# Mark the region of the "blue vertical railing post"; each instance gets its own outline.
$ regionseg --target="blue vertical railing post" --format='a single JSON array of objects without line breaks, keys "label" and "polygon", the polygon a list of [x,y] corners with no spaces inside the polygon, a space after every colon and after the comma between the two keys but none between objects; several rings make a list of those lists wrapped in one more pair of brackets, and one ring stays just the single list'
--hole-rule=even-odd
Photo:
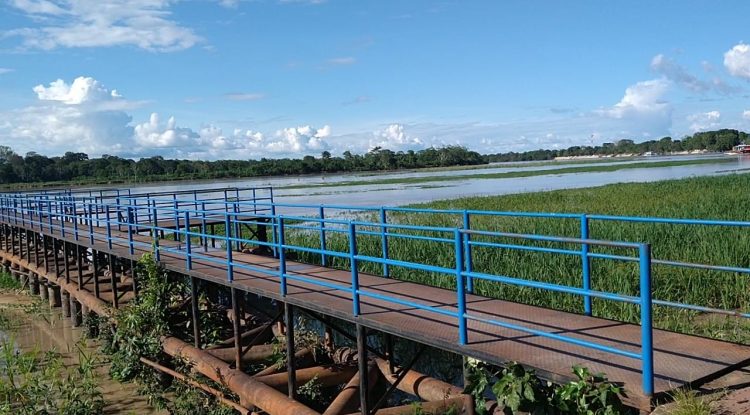
[{"label": "blue vertical railing post", "polygon": [[[589,244],[585,242],[581,244],[582,277],[582,288],[588,292],[591,290],[591,262],[589,256]],[[589,240],[589,220],[587,214],[582,214],[580,220],[580,227],[581,225],[580,238],[583,240]],[[589,295],[584,295],[583,299],[584,301],[584,311],[585,315],[590,316],[592,315],[592,297]]]},{"label": "blue vertical railing post", "polygon": [[48,198],[47,203],[48,226],[48,229],[50,234],[54,234],[53,221],[52,201]]},{"label": "blue vertical railing post", "polygon": [[190,228],[190,220],[189,211],[184,211],[184,217],[186,226],[185,227],[185,238],[186,260],[186,267],[188,271],[192,270],[192,256]]},{"label": "blue vertical railing post", "polygon": [[[389,250],[387,233],[388,233],[386,212],[385,207],[380,207],[381,238],[382,257],[386,260],[389,259]],[[385,277],[389,277],[389,267],[387,263],[383,263],[383,274]]]},{"label": "blue vertical railing post", "polygon": [[106,218],[105,223],[106,221],[106,226],[107,244],[109,249],[112,249],[112,233],[110,216],[111,212],[110,209],[110,205],[106,205],[105,208]]},{"label": "blue vertical railing post", "polygon": [[468,341],[466,310],[466,289],[464,285],[464,277],[463,272],[464,262],[463,253],[464,255],[463,238],[463,234],[460,229],[455,229],[454,233],[455,245],[455,265],[457,289],[457,305],[458,333],[459,345],[466,345]]},{"label": "blue vertical railing post", "polygon": [[207,232],[206,213],[206,205],[205,201],[201,203],[201,220],[202,240],[204,252],[208,252],[208,236]]},{"label": "blue vertical railing post", "polygon": [[325,252],[326,250],[326,240],[325,221],[325,217],[324,206],[321,204],[319,207],[319,215],[320,223],[319,221],[320,231],[320,236],[321,258],[321,265],[325,267],[327,264],[327,260]]},{"label": "blue vertical railing post", "polygon": [[158,215],[157,210],[158,208],[154,200],[153,209],[153,230],[152,235],[153,241],[154,257],[156,262],[160,261],[159,238],[158,219]]},{"label": "blue vertical railing post", "polygon": [[[179,232],[180,226],[180,221],[179,214],[178,210],[179,204],[177,200],[173,200],[173,210],[174,208],[173,215],[175,224],[174,235],[174,240],[176,241],[180,241],[180,236]],[[173,195],[174,198],[176,198],[176,195]]]},{"label": "blue vertical railing post", "polygon": [[60,223],[61,229],[60,227],[61,237],[65,238],[66,234],[65,230],[66,214],[66,209],[64,204],[64,200],[58,199],[56,204],[57,206]]},{"label": "blue vertical railing post", "polygon": [[72,207],[73,220],[73,224],[74,240],[79,241],[78,219],[78,215],[76,206],[75,203]]},{"label": "blue vertical railing post", "polygon": [[[464,253],[463,251],[464,259],[464,270],[467,272],[473,272],[473,267],[471,246],[470,241],[472,236],[468,233],[464,233],[464,247],[463,245]],[[464,210],[462,215],[463,219],[463,230],[468,232],[471,228],[470,215],[468,211]],[[466,290],[470,293],[474,293],[474,285],[473,278],[466,276]]]},{"label": "blue vertical railing post", "polygon": [[116,201],[117,221],[117,226],[118,232],[122,232],[122,224],[123,220],[122,216],[122,212],[120,208],[121,204],[121,201],[119,197],[120,196],[116,197]]},{"label": "blue vertical railing post", "polygon": [[94,220],[92,211],[93,207],[89,202],[88,207],[89,213],[88,217],[89,239],[91,245],[93,246],[94,242],[93,222]]},{"label": "blue vertical railing post", "polygon": [[280,288],[280,295],[284,298],[287,294],[287,277],[286,266],[285,243],[284,220],[283,216],[279,216],[277,220],[278,228],[278,252],[279,266]]},{"label": "blue vertical railing post", "polygon": [[227,257],[227,279],[229,282],[233,282],[233,262],[232,255],[231,232],[231,220],[229,212],[225,212],[225,245]]},{"label": "blue vertical railing post", "polygon": [[133,229],[133,225],[135,221],[135,216],[133,212],[133,207],[127,207],[127,231],[128,237],[129,253],[134,256],[134,246]]},{"label": "blue vertical railing post", "polygon": [[236,248],[237,252],[242,252],[242,242],[240,238],[241,232],[241,224],[239,220],[238,221],[240,210],[237,202],[234,202],[233,205],[234,219],[235,217],[234,226],[235,226],[234,233],[235,238],[237,238],[236,243]]},{"label": "blue vertical railing post", "polygon": [[353,314],[355,317],[359,315],[361,310],[360,306],[359,281],[357,255],[357,245],[355,224],[351,222],[348,223],[349,246],[349,250],[351,274],[351,289],[353,305]]},{"label": "blue vertical railing post", "polygon": [[276,216],[276,212],[275,205],[271,204],[271,216],[272,232],[271,232],[273,256],[277,258],[278,258],[278,250],[276,246],[276,242],[278,241],[277,233],[278,229],[277,228],[274,224]]},{"label": "blue vertical railing post", "polygon": [[653,334],[652,313],[651,248],[650,244],[641,244],[639,250],[640,282],[641,341],[642,379],[642,385],[643,393],[648,396],[652,396],[654,391],[653,342]]}]

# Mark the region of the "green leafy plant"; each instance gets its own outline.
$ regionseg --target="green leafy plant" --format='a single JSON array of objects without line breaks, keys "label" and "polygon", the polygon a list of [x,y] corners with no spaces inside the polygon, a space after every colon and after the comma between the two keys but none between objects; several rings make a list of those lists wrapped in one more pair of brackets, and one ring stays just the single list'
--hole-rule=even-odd
[{"label": "green leafy plant", "polygon": [[548,412],[549,404],[548,398],[549,394],[549,387],[543,383],[535,374],[534,371],[525,368],[519,364],[513,362],[503,369],[499,375],[499,379],[492,387],[492,391],[497,397],[499,403],[514,413],[520,411],[535,413],[544,413]]},{"label": "green leafy plant", "polygon": [[625,412],[625,408],[621,400],[624,393],[622,388],[608,381],[604,374],[591,374],[587,368],[579,366],[573,366],[573,373],[578,379],[560,386],[555,389],[551,399],[553,406],[562,413],[568,414],[591,415],[597,414],[606,415],[613,415]]},{"label": "green leafy plant", "polygon": [[100,413],[105,404],[101,391],[98,386],[98,377],[94,369],[97,363],[95,356],[86,352],[81,343],[77,343],[80,364],[73,368],[66,368],[59,353],[51,352],[41,353],[36,350],[22,352],[17,350],[12,339],[0,343],[0,355],[4,363],[0,367],[0,414],[5,415],[57,414],[64,415],[84,415]]}]

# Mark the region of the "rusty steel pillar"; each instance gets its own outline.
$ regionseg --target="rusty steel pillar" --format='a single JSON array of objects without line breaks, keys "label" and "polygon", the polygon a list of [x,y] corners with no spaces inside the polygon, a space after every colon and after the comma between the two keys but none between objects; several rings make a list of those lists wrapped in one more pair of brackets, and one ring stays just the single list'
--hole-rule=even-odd
[{"label": "rusty steel pillar", "polygon": [[235,355],[235,366],[234,366],[237,370],[242,371],[242,356],[240,320],[240,311],[239,302],[237,298],[237,290],[233,287],[230,289],[231,293],[231,301],[232,309],[234,314],[233,323],[233,328]]},{"label": "rusty steel pillar", "polygon": [[60,292],[61,296],[61,300],[62,312],[63,317],[69,318],[71,315],[71,309],[70,304],[71,298],[69,292],[63,289],[62,288]]},{"label": "rusty steel pillar", "polygon": [[81,303],[76,300],[74,296],[70,295],[70,314],[71,322],[73,327],[79,327],[82,323],[82,307]]},{"label": "rusty steel pillar", "polygon": [[358,366],[360,377],[360,411],[362,415],[369,415],[369,410],[368,391],[369,385],[367,371],[368,373],[368,361],[367,338],[367,332],[366,327],[360,324],[356,324],[356,332],[358,355]]},{"label": "rusty steel pillar", "polygon": [[39,277],[36,273],[29,271],[29,293],[32,295],[39,295],[40,290],[40,286]]},{"label": "rusty steel pillar", "polygon": [[291,399],[295,399],[296,395],[296,375],[295,360],[294,323],[294,306],[286,302],[284,304],[284,320],[286,336],[287,375],[288,383],[288,395]]},{"label": "rusty steel pillar", "polygon": [[50,307],[56,308],[61,306],[61,288],[58,286],[48,282],[47,286],[49,303]]},{"label": "rusty steel pillar", "polygon": [[48,285],[47,281],[43,278],[39,278],[39,295],[41,300],[44,301],[48,301],[49,296]]},{"label": "rusty steel pillar", "polygon": [[93,264],[92,266],[93,270],[94,290],[94,294],[97,299],[101,299],[100,295],[100,291],[98,275],[99,267],[99,253],[95,250],[92,249],[92,260]]},{"label": "rusty steel pillar", "polygon": [[[191,300],[191,307],[193,328],[194,342],[195,347],[199,349],[201,340],[200,332],[199,313],[198,305],[199,298],[197,290],[197,283],[196,278],[191,276],[190,278]],[[134,267],[131,271],[131,274],[134,274]],[[235,316],[236,319],[239,316]],[[134,286],[135,289],[135,283]]]},{"label": "rusty steel pillar", "polygon": [[112,303],[113,308],[117,309],[119,306],[119,300],[117,288],[117,275],[115,269],[115,264],[114,257],[111,253],[108,256],[109,261],[110,283],[113,296]]}]

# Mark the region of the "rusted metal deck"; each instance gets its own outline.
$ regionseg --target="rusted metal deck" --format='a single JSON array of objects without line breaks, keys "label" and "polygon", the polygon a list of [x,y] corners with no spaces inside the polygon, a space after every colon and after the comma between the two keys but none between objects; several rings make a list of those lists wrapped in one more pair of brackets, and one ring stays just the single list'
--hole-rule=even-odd
[{"label": "rusted metal deck", "polygon": [[[641,361],[472,320],[468,325],[468,345],[458,345],[457,319],[429,311],[362,296],[360,316],[354,316],[350,291],[326,288],[310,283],[289,279],[287,296],[281,297],[278,277],[261,272],[250,271],[239,266],[233,267],[234,282],[227,281],[226,250],[209,250],[193,260],[191,270],[187,269],[184,254],[162,251],[160,257],[161,264],[170,270],[291,304],[303,308],[429,345],[496,364],[515,361],[535,369],[539,375],[555,381],[569,380],[572,365],[583,365],[592,371],[605,373],[611,381],[622,383],[627,393],[626,402],[640,408],[650,407],[653,398],[641,393]],[[655,329],[653,333],[655,397],[685,385],[696,386],[750,363],[750,346],[741,345]],[[483,318],[502,321],[618,348],[636,353],[640,350],[640,326],[626,323],[472,295],[467,295],[467,311]],[[359,273],[360,290],[454,312],[457,308],[455,291]],[[107,245],[105,230],[95,227],[93,245],[85,236],[76,241],[69,232],[64,238],[59,233],[53,237],[133,260],[152,251],[144,247],[152,238],[142,235],[134,235],[139,243],[131,256],[126,233],[114,230],[112,248]],[[346,286],[351,282],[351,272],[286,260],[287,273],[322,282]],[[272,257],[233,252],[233,262],[272,272],[278,272],[279,260]],[[160,246],[179,250],[179,242],[160,239]]]}]

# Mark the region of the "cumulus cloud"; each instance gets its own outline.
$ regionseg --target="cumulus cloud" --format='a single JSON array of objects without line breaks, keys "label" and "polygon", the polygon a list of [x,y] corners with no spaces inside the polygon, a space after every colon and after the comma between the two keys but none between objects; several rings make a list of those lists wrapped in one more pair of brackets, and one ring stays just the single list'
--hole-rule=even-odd
[{"label": "cumulus cloud", "polygon": [[744,110],[742,114],[742,118],[746,120],[750,120],[750,110]]},{"label": "cumulus cloud", "polygon": [[689,115],[686,119],[691,123],[689,128],[692,132],[696,132],[703,131],[716,128],[720,125],[721,117],[721,113],[715,110],[711,111]]},{"label": "cumulus cloud", "polygon": [[750,45],[742,43],[739,43],[724,54],[724,63],[725,67],[730,74],[734,76],[750,80]]},{"label": "cumulus cloud", "polygon": [[369,140],[369,149],[379,147],[397,151],[421,149],[425,147],[425,143],[420,138],[411,136],[404,131],[404,126],[400,124],[390,124],[382,130],[374,133],[374,137]]},{"label": "cumulus cloud", "polygon": [[40,85],[35,86],[33,90],[37,95],[38,99],[45,101],[56,101],[70,105],[74,105],[89,101],[105,101],[109,99],[118,99],[122,96],[115,90],[108,90],[98,81],[90,77],[77,77],[70,85],[61,79],[51,82],[48,86]]},{"label": "cumulus cloud", "polygon": [[120,108],[135,105],[123,99],[115,90],[110,90],[93,78],[79,77],[69,84],[62,80],[51,82],[48,86],[38,85],[32,89],[37,94],[38,102],[34,105],[0,114],[0,137],[7,137],[8,143],[18,142],[32,149],[54,150],[59,149],[84,151],[94,153],[117,153],[128,147],[128,142],[134,132],[130,124],[132,117]]},{"label": "cumulus cloud", "polygon": [[171,19],[170,7],[172,2],[161,0],[139,0],[135,2],[124,0],[102,0],[93,2],[84,0],[14,0],[9,4],[41,25],[32,27],[22,27],[0,32],[0,37],[16,37],[21,39],[21,44],[24,48],[49,50],[59,48],[131,46],[151,51],[172,51],[190,48],[202,40],[192,29],[183,26]]},{"label": "cumulus cloud", "polygon": [[662,79],[654,79],[656,80],[641,81],[627,88],[623,97],[619,102],[609,109],[604,110],[603,114],[618,119],[640,115],[662,115],[668,113],[671,107],[663,98],[669,87],[669,82]]},{"label": "cumulus cloud", "polygon": [[276,132],[274,139],[265,144],[265,148],[270,151],[287,154],[294,153],[308,153],[312,151],[321,151],[329,149],[330,145],[324,140],[331,135],[331,127],[326,125],[318,130],[308,125],[299,127],[285,128]]},{"label": "cumulus cloud", "polygon": [[136,143],[145,148],[188,148],[197,142],[199,135],[188,128],[177,127],[175,118],[172,115],[164,124],[160,120],[160,116],[156,113],[152,113],[149,120],[144,123],[136,125],[134,129],[134,138]]}]

